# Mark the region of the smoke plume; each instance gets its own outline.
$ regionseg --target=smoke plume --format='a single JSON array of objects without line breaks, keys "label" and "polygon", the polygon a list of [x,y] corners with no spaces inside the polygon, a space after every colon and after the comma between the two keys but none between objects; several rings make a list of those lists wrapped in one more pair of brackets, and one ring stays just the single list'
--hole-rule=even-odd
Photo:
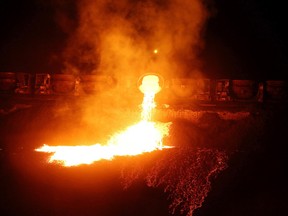
[{"label": "smoke plume", "polygon": [[[209,13],[202,0],[119,0],[115,1],[109,0],[83,0],[76,3],[77,13],[76,25],[70,36],[62,55],[63,65],[63,73],[84,74],[102,74],[112,76],[121,82],[121,79],[129,80],[144,73],[158,73],[170,77],[188,76],[191,72],[199,71],[199,60],[197,56],[199,52],[204,45],[202,37],[205,21],[207,20]],[[67,22],[62,15],[61,22],[62,26]]]}]

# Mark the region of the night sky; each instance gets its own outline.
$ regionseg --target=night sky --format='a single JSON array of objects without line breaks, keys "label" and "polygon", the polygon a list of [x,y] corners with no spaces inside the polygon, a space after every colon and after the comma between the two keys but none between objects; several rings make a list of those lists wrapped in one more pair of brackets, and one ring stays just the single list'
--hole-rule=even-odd
[{"label": "night sky", "polygon": [[[204,35],[205,47],[199,56],[203,62],[203,70],[206,75],[211,78],[260,79],[283,79],[287,70],[288,55],[287,50],[287,33],[285,33],[285,19],[287,15],[283,1],[253,0],[235,0],[231,1],[217,0],[213,1],[209,0],[210,7],[213,8],[214,15],[208,19]],[[23,1],[7,0],[0,1],[0,71],[22,71],[34,73],[45,72],[55,73],[60,72],[61,62],[54,61],[53,56],[59,55],[65,46],[69,34],[62,31],[55,19],[55,1],[45,1],[27,0]],[[71,16],[73,16],[73,5],[71,5]]]}]

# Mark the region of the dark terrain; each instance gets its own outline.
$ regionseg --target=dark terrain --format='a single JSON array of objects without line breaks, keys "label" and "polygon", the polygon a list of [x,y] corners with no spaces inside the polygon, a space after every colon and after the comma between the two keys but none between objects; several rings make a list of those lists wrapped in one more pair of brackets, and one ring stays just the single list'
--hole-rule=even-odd
[{"label": "dark terrain", "polygon": [[[102,161],[92,165],[66,168],[53,164],[46,163],[47,155],[33,151],[44,143],[64,142],[79,138],[93,139],[93,134],[88,130],[82,134],[83,125],[79,124],[79,110],[68,106],[68,110],[61,114],[56,115],[54,107],[63,106],[63,101],[54,103],[46,102],[28,107],[21,107],[17,110],[0,116],[1,131],[0,138],[0,211],[1,215],[25,215],[29,216],[36,215],[46,216],[107,215],[169,215],[167,195],[163,192],[163,188],[150,188],[141,180],[137,181],[124,191],[120,175],[122,162],[121,158],[114,161]],[[220,173],[212,183],[212,188],[201,207],[194,212],[195,216],[208,215],[240,215],[284,215],[287,211],[287,179],[286,175],[287,149],[286,145],[287,117],[286,106],[281,103],[259,108],[259,112],[253,113],[245,120],[232,122],[220,120],[214,116],[203,118],[202,124],[198,125],[187,121],[177,120],[174,125],[172,141],[187,145],[199,143],[199,147],[208,140],[205,133],[214,135],[215,146],[213,148],[225,149],[231,152],[227,169]],[[206,147],[214,144],[210,142]],[[177,211],[174,215],[181,215]],[[155,155],[151,158],[157,159]]]}]

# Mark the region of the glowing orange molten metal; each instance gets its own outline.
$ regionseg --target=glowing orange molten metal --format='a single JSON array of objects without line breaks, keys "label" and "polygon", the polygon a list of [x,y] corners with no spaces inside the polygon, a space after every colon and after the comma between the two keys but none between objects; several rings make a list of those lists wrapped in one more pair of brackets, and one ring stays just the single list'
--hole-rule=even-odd
[{"label": "glowing orange molten metal", "polygon": [[164,146],[162,143],[163,138],[169,135],[169,129],[170,123],[155,122],[151,121],[151,115],[152,111],[155,106],[154,98],[156,93],[157,93],[162,89],[159,85],[159,78],[155,75],[147,75],[142,79],[142,84],[139,88],[144,95],[142,106],[142,112],[141,116],[142,120],[138,123],[127,128],[125,131],[117,133],[108,141],[106,145],[97,144],[89,146],[52,146],[44,145],[35,151],[42,152],[53,153],[48,162],[61,162],[65,166],[74,166],[82,164],[91,164],[96,161],[103,160],[111,160],[117,156],[132,156],[165,148],[171,148],[171,146]]}]

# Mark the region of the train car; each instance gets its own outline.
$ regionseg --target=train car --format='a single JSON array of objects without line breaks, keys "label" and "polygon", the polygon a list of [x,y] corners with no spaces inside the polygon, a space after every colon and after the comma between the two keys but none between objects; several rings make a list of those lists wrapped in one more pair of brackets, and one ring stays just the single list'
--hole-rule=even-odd
[{"label": "train car", "polygon": [[23,72],[18,72],[20,73],[16,73],[16,86],[15,91],[14,89],[15,94],[22,94],[27,95],[31,94],[33,90],[32,88],[33,78],[32,74]]},{"label": "train car", "polygon": [[233,100],[238,101],[257,101],[257,96],[260,96],[257,94],[259,89],[259,84],[257,81],[253,80],[249,80],[245,79],[246,80],[242,80],[236,79],[238,80],[232,80],[231,83],[231,94],[233,98]]},{"label": "train car", "polygon": [[58,95],[73,95],[76,93],[77,77],[76,77],[72,74],[62,74],[58,73],[60,74],[51,74],[51,84],[50,82],[51,88],[51,94]]},{"label": "train car", "polygon": [[110,76],[106,75],[90,74],[84,74],[79,76],[80,81],[79,79],[80,84],[79,87],[82,95],[83,94],[96,94],[107,91],[113,87],[115,83],[114,79]]},{"label": "train car", "polygon": [[214,91],[211,91],[211,96],[213,99],[213,101],[223,102],[230,101],[232,100],[231,91],[231,80],[229,79],[215,79],[214,82],[213,87]]},{"label": "train car", "polygon": [[50,95],[51,93],[51,75],[48,73],[38,73],[36,74],[35,74],[34,91],[33,93],[37,95]]},{"label": "train car", "polygon": [[0,93],[13,93],[16,87],[16,73],[14,72],[0,72]]},{"label": "train car", "polygon": [[264,87],[265,93],[265,101],[268,102],[274,102],[283,101],[287,101],[288,97],[287,92],[288,84],[287,86],[287,81],[281,80],[266,80],[265,83],[265,89]]}]

